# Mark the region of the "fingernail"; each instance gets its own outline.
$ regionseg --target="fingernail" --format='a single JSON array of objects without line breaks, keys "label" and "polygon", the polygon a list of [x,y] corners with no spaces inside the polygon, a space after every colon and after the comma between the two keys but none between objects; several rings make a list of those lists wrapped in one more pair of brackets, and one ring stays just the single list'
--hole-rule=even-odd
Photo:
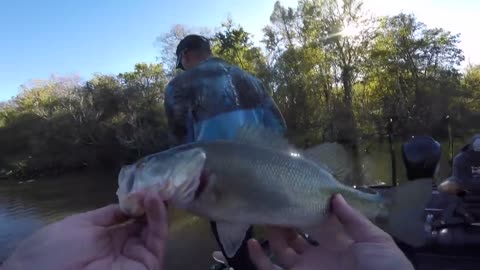
[{"label": "fingernail", "polygon": [[342,204],[346,204],[346,202],[342,195],[338,193],[334,195],[332,199],[332,202],[330,206],[330,211],[333,212],[334,210],[335,205]]},{"label": "fingernail", "polygon": [[339,200],[339,202],[343,203],[347,203],[346,202],[344,198],[341,194],[337,194],[337,200]]},{"label": "fingernail", "polygon": [[260,244],[256,244],[259,242],[252,238],[247,241],[247,245],[249,248],[249,250],[253,249],[255,251],[256,248],[258,251],[258,245]]}]

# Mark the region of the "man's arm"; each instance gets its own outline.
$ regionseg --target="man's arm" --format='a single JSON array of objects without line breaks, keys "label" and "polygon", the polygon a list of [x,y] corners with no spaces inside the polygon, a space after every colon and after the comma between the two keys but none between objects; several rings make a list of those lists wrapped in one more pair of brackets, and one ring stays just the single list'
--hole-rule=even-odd
[{"label": "man's arm", "polygon": [[467,167],[465,155],[464,153],[460,153],[454,158],[452,168],[452,175],[454,176],[462,182],[467,181],[469,180],[468,165]]},{"label": "man's arm", "polygon": [[232,76],[234,79],[234,84],[237,89],[242,106],[251,107],[259,107],[263,109],[263,124],[273,130],[282,134],[284,134],[286,130],[286,123],[279,109],[273,99],[265,89],[261,81],[252,75],[238,68],[233,68],[232,72]]},{"label": "man's arm", "polygon": [[185,143],[186,141],[187,132],[185,112],[186,105],[179,96],[175,92],[175,88],[170,84],[168,84],[165,91],[164,106],[171,139],[171,144],[173,146]]},{"label": "man's arm", "polygon": [[[283,134],[286,132],[287,126],[286,128],[286,123],[278,107],[275,103],[272,97],[271,97],[267,92],[264,100],[263,105],[265,111],[264,120],[264,125],[265,125],[274,129]],[[262,88],[263,90],[263,85]]]},{"label": "man's arm", "polygon": [[261,94],[262,99],[261,103],[264,110],[264,114],[263,121],[264,125],[284,135],[287,129],[285,120],[281,112],[271,96],[269,94],[260,80],[252,76],[253,84]]}]

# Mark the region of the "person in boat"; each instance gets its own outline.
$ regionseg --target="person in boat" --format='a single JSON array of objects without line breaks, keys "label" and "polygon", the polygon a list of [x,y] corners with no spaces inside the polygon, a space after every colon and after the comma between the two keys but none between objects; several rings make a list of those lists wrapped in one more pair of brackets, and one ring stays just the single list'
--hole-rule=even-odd
[{"label": "person in boat", "polygon": [[[246,124],[255,124],[262,125],[280,134],[284,134],[286,125],[283,117],[273,100],[265,90],[260,80],[240,68],[230,64],[219,58],[213,56],[208,39],[198,35],[188,35],[178,44],[176,52],[177,60],[177,68],[185,71],[170,81],[166,88],[165,101],[165,109],[169,125],[175,145],[198,141],[204,141],[222,139],[234,139],[236,130]],[[246,239],[237,253],[233,258],[227,258],[229,265],[236,269],[254,269],[248,258]],[[215,222],[211,222],[212,231],[224,254],[223,247],[220,243]],[[251,226],[246,235],[245,239],[250,238],[254,234]]]},{"label": "person in boat", "polygon": [[[115,269],[138,270],[163,270],[168,233],[168,223],[165,205],[156,192],[142,195],[147,218],[128,223],[128,217],[124,216],[118,204],[111,205],[83,213],[73,215],[44,227],[19,244],[12,254],[0,265],[0,270],[93,270]],[[349,269],[362,270],[413,270],[413,267],[389,235],[373,224],[364,216],[345,202],[339,194],[332,198],[331,222],[319,225],[316,237],[323,239],[320,246],[311,246],[301,237],[289,229],[268,228],[267,233],[276,260],[283,269],[327,270],[345,270]],[[264,252],[257,241],[252,239],[248,244],[249,257],[259,270],[271,270],[278,269]]]},{"label": "person in boat", "polygon": [[462,186],[469,189],[475,189],[480,190],[480,134],[476,134],[476,135],[472,137],[469,143],[463,147],[460,151],[455,157],[453,161],[452,168],[452,176],[451,180],[457,182]]}]

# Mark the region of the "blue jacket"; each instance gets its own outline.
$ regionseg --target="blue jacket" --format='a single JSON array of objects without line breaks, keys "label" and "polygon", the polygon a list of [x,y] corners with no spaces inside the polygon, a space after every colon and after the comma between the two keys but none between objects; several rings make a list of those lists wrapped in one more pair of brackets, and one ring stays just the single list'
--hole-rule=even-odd
[{"label": "blue jacket", "polygon": [[255,123],[263,125],[283,134],[286,128],[286,124],[278,108],[259,80],[253,76],[239,68],[229,64],[218,58],[212,57],[199,64],[194,68],[184,72],[169,82],[166,88],[165,99],[165,109],[169,126],[175,141],[175,145],[203,140],[230,139],[234,136],[237,129],[247,123]]}]

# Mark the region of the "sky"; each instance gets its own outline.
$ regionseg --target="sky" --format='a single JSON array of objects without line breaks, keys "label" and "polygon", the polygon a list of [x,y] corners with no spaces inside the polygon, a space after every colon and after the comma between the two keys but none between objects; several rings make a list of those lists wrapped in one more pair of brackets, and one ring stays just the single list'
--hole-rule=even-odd
[{"label": "sky", "polygon": [[[268,24],[275,0],[99,0],[68,1],[62,0],[1,0],[0,8],[0,101],[7,100],[18,93],[20,85],[32,79],[47,79],[53,74],[60,76],[78,75],[83,79],[88,79],[96,72],[115,75],[121,72],[131,71],[137,62],[155,62],[160,50],[154,45],[156,37],[166,32],[175,24],[213,28],[218,26],[230,16],[237,23],[241,25],[258,40],[261,36],[261,29]],[[480,63],[480,51],[476,50],[479,40],[475,26],[480,24],[479,14],[475,14],[480,8],[480,0],[366,0],[366,7],[375,15],[393,15],[401,11],[413,13],[429,27],[441,27],[454,33],[461,33],[461,46],[467,59],[473,63]],[[295,6],[296,0],[281,0],[282,5]]]}]

